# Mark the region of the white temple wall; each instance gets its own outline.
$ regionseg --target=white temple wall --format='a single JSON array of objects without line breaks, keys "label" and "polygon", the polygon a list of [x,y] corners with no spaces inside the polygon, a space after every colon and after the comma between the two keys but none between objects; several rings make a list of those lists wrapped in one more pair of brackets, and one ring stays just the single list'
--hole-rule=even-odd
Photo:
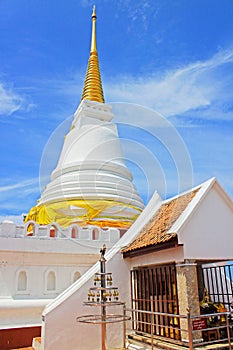
[{"label": "white temple wall", "polygon": [[[81,263],[73,264],[66,264],[67,260],[62,258],[62,255],[58,258],[64,263],[60,264],[51,264],[51,262],[47,264],[44,254],[39,254],[39,258],[45,263],[37,266],[35,262],[33,266],[33,254],[31,254],[32,265],[23,262],[20,264],[16,265],[9,260],[5,260],[7,265],[0,265],[0,298],[7,297],[12,297],[16,299],[46,298],[54,298],[65,289],[73,283],[77,276],[82,276],[89,267],[93,265],[93,261],[82,265]],[[51,280],[48,276],[50,272],[53,272],[54,280],[54,288],[48,286]],[[24,277],[23,282],[22,281],[22,276]]]},{"label": "white temple wall", "polygon": [[[98,260],[98,254],[86,254],[54,253],[44,253],[32,251],[5,251],[1,250],[0,273],[0,329],[27,326],[41,325],[41,317],[44,307],[79,278]],[[18,238],[19,242],[23,239]]]},{"label": "white temple wall", "polygon": [[0,329],[29,326],[41,325],[41,317],[44,307],[84,274],[99,258],[99,248],[105,243],[109,249],[120,236],[120,231],[116,229],[101,230],[100,228],[92,227],[81,228],[77,227],[77,235],[72,239],[72,227],[63,230],[56,224],[56,237],[50,237],[50,228],[54,225],[40,226],[34,223],[33,236],[27,236],[27,225],[23,226],[18,226],[11,222],[2,222],[0,228]]},{"label": "white temple wall", "polygon": [[[107,247],[111,247],[120,237],[120,230],[117,228],[112,228],[102,229],[98,226],[92,225],[81,227],[76,224],[73,224],[66,228],[61,227],[56,223],[51,223],[48,225],[39,225],[33,221],[29,221],[24,226],[19,226],[9,221],[0,222],[0,237],[1,243],[0,247],[3,249],[18,250],[47,251],[52,248],[52,251],[56,251],[73,252],[82,251],[85,246],[85,253],[94,253],[101,242],[106,242]],[[30,236],[27,235],[27,229],[29,225],[33,228]],[[54,237],[51,236],[51,229],[54,229]],[[10,238],[15,239],[13,242]],[[98,235],[96,235],[96,231],[98,231]]]},{"label": "white temple wall", "polygon": [[183,261],[184,257],[183,256],[183,248],[181,245],[180,247],[167,249],[165,250],[158,251],[147,254],[136,256],[132,258],[127,258],[127,260],[130,265],[130,269],[132,269],[135,267],[145,266],[152,265],[157,265],[169,263],[174,262],[178,262]]},{"label": "white temple wall", "polygon": [[0,299],[0,329],[8,329],[24,327],[41,326],[41,317],[43,310],[47,304],[52,300],[50,299],[17,300],[7,299]]},{"label": "white temple wall", "polygon": [[187,220],[184,226],[178,231],[178,237],[179,243],[184,243],[184,258],[186,259],[223,260],[232,259],[233,257],[232,247],[233,241],[233,209],[231,201],[216,182],[214,185],[194,210],[189,220]]},{"label": "white temple wall", "polygon": [[[98,314],[101,310],[97,307],[83,306],[83,301],[87,301],[87,295],[89,287],[93,286],[93,279],[86,276],[87,280],[84,284],[80,278],[76,286],[70,286],[70,295],[67,299],[68,290],[63,296],[59,296],[59,307],[54,307],[50,312],[50,307],[46,308],[45,313],[45,322],[43,325],[42,337],[44,342],[42,347],[46,350],[51,350],[55,348],[58,350],[63,349],[67,346],[67,339],[69,339],[69,348],[72,349],[87,350],[85,349],[99,350],[101,342],[100,325],[95,325],[83,324],[76,321],[77,316],[92,314]],[[128,307],[130,307],[130,266],[128,262],[123,259],[122,255],[119,251],[106,265],[107,272],[112,272],[113,280],[113,286],[119,287],[119,299],[126,302]],[[122,348],[122,324],[111,325],[107,326],[108,348]],[[112,306],[107,309],[109,313],[122,314],[122,308]],[[89,276],[93,276],[99,269],[98,263],[89,271]],[[72,293],[72,288],[76,288],[76,292]],[[64,297],[64,303],[60,302]],[[81,288],[77,289],[79,283]]]}]

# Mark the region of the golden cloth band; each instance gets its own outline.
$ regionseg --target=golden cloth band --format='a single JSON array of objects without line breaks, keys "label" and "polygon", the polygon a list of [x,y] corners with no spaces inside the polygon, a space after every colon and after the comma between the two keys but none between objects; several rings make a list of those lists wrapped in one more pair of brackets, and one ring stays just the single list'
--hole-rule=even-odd
[{"label": "golden cloth band", "polygon": [[[39,205],[32,208],[26,218],[25,222],[32,220],[41,225],[47,225],[53,222],[57,222],[60,226],[65,227],[75,223],[81,226],[90,225],[97,225],[101,227],[121,227],[128,228],[133,223],[140,213],[141,210],[131,205],[120,202],[109,200],[96,200],[69,199],[61,201]],[[129,215],[124,214],[128,208]]]}]

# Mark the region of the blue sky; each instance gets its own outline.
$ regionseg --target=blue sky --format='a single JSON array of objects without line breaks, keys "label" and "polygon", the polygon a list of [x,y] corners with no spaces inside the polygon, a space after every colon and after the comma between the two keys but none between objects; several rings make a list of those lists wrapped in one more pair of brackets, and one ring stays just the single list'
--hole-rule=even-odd
[{"label": "blue sky", "polygon": [[[97,14],[97,43],[106,102],[137,104],[156,111],[162,115],[172,130],[173,135],[178,132],[180,140],[184,142],[182,156],[190,155],[192,166],[192,175],[188,171],[182,189],[191,184],[196,185],[215,175],[229,195],[233,195],[233,48],[233,2],[229,0],[150,0],[146,1],[120,0],[96,0]],[[19,215],[29,210],[40,196],[39,173],[41,177],[53,167],[60,146],[56,144],[49,160],[42,159],[51,141],[57,133],[61,142],[63,135],[68,129],[71,118],[79,103],[89,54],[92,6],[94,1],[60,0],[0,0],[0,44],[1,48],[0,63],[0,123],[1,142],[0,217]],[[171,152],[168,157],[158,144],[156,115],[142,118],[147,113],[140,111],[127,119],[116,117],[123,142],[128,148],[127,162],[134,173],[136,186],[146,201],[156,187],[164,197],[174,194],[180,189],[174,177],[174,169],[179,161],[175,159],[171,168],[169,161]],[[122,127],[122,122],[137,127],[137,132],[131,128]],[[149,190],[144,188],[146,179],[151,183]],[[145,161],[145,152],[151,155]],[[156,168],[151,172],[151,163]],[[153,136],[150,141],[148,131]],[[45,171],[45,163],[49,164]]]}]

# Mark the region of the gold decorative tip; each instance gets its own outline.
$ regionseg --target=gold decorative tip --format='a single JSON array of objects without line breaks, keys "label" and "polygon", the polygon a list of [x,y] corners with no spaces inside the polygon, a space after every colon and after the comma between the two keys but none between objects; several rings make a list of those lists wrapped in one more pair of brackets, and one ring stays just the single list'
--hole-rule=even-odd
[{"label": "gold decorative tip", "polygon": [[95,5],[93,6],[92,19],[95,18],[96,18],[96,6]]},{"label": "gold decorative tip", "polygon": [[88,61],[88,65],[85,80],[82,95],[81,101],[85,99],[99,102],[104,103],[104,98],[101,79],[99,67],[97,48],[96,41],[96,9],[94,5],[92,15],[92,30],[91,43],[90,56]]},{"label": "gold decorative tip", "polygon": [[96,37],[96,10],[95,6],[93,6],[92,21],[92,30],[91,47],[91,52],[97,52]]}]

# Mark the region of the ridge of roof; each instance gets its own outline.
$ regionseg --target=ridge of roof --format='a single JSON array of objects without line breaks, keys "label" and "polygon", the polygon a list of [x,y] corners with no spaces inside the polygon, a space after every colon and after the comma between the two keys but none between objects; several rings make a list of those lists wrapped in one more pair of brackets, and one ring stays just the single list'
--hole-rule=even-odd
[{"label": "ridge of roof", "polygon": [[180,216],[177,219],[168,231],[167,233],[169,234],[173,233],[177,233],[190,219],[192,215],[196,210],[199,205],[213,186],[217,181],[215,177],[213,177],[192,189],[195,190],[199,188],[199,189],[196,195],[192,200],[187,206]]},{"label": "ridge of roof", "polygon": [[198,189],[199,189],[204,186],[208,186],[216,181],[217,181],[215,177],[213,177],[203,182],[202,183],[190,188],[191,189],[186,190],[171,197],[164,200],[163,199],[163,203],[165,203],[180,197]]}]

